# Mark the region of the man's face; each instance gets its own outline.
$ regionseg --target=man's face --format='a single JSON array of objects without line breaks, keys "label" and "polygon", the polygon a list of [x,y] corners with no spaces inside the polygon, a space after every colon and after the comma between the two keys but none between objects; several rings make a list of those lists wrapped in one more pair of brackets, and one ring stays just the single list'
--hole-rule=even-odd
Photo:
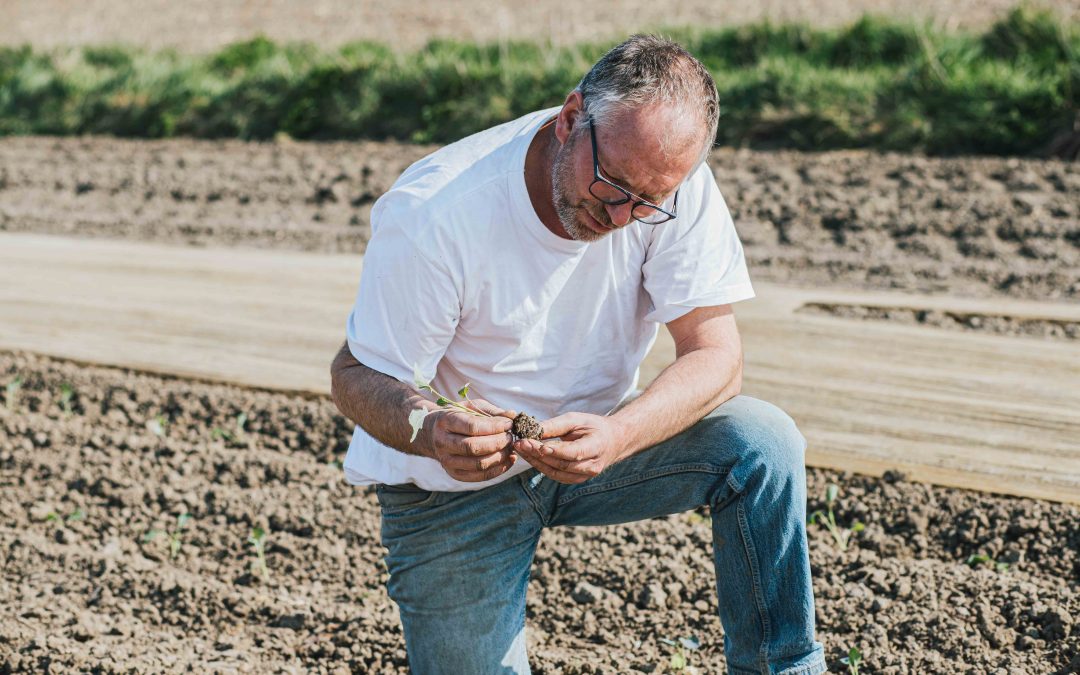
[{"label": "man's face", "polygon": [[[601,174],[609,180],[637,195],[656,204],[668,203],[680,184],[694,167],[702,141],[700,131],[693,127],[672,131],[672,125],[686,126],[685,122],[674,119],[670,112],[660,107],[619,113],[607,127],[596,126],[597,153]],[[579,114],[570,135],[558,151],[552,166],[552,188],[554,205],[562,226],[570,237],[578,241],[593,242],[634,221],[631,215],[632,201],[616,206],[604,204],[590,193],[589,188],[594,179],[593,153],[588,120],[584,114]],[[661,143],[663,133],[676,138],[665,147]]]}]

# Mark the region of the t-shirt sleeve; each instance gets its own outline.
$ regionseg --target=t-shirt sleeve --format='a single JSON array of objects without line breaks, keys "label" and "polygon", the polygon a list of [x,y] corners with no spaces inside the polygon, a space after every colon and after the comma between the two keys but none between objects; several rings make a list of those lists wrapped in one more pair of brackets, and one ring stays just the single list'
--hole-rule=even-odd
[{"label": "t-shirt sleeve", "polygon": [[652,308],[644,319],[658,323],[668,323],[697,307],[728,304],[754,297],[742,247],[729,212],[710,169],[704,163],[685,185],[686,200],[680,192],[677,218],[654,227],[642,269],[644,286],[652,302]]},{"label": "t-shirt sleeve", "polygon": [[458,286],[443,259],[412,240],[401,225],[383,211],[372,215],[373,224],[378,216],[379,221],[364,256],[359,287],[353,309],[347,321],[346,332],[348,345],[353,356],[364,365],[405,382],[412,383],[414,363],[428,379],[433,378],[437,367],[454,335],[460,316],[460,296]]}]

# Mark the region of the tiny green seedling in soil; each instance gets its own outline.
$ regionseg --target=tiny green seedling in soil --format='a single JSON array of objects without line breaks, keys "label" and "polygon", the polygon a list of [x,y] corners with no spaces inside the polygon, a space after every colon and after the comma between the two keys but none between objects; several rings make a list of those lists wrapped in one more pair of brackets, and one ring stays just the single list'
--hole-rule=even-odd
[{"label": "tiny green seedling in soil", "polygon": [[266,532],[260,527],[254,527],[247,541],[253,545],[256,555],[256,560],[252,562],[252,574],[260,573],[264,579],[269,580],[269,574],[265,556]]},{"label": "tiny green seedling in soil", "polygon": [[[493,417],[491,414],[471,408],[465,405],[472,402],[467,395],[471,383],[468,383],[457,392],[462,399],[457,401],[449,399],[433,389],[428,381],[420,371],[418,365],[414,364],[414,384],[418,389],[432,392],[437,398],[437,405],[448,407],[476,416]],[[511,432],[516,438],[523,438],[540,439],[542,435],[542,428],[536,419],[526,413],[522,412],[517,415],[513,421]],[[414,441],[417,435],[423,426],[423,420],[431,411],[420,409],[416,409],[409,414],[409,422],[412,429],[410,443]]]},{"label": "tiny green seedling in soil", "polygon": [[974,567],[982,565],[992,566],[996,571],[1001,572],[1007,571],[1009,568],[1009,563],[1005,562],[999,562],[992,558],[986,554],[972,554],[966,561],[969,566]]},{"label": "tiny green seedling in soil", "polygon": [[73,412],[72,407],[72,401],[74,394],[74,388],[69,384],[65,383],[61,385],[60,406],[66,416],[70,416]]},{"label": "tiny green seedling in soil", "polygon": [[849,675],[858,675],[862,656],[858,648],[852,646],[848,652],[848,656],[841,658],[841,662],[848,666],[849,670]]},{"label": "tiny green seedling in soil", "polygon": [[818,522],[824,525],[833,537],[837,545],[841,551],[846,551],[852,535],[864,529],[864,524],[856,520],[850,528],[842,528],[837,525],[833,508],[839,489],[836,484],[828,483],[826,490],[826,497],[827,513],[820,510],[813,512],[808,520],[810,524]]},{"label": "tiny green seedling in soil", "polygon": [[687,668],[688,663],[687,652],[696,650],[700,648],[700,641],[694,637],[683,637],[676,641],[666,638],[661,638],[660,641],[669,646],[674,647],[676,651],[672,654],[670,662],[670,668],[675,671],[681,671]]},{"label": "tiny green seedling in soil", "polygon": [[45,520],[47,522],[52,522],[60,524],[70,523],[84,520],[86,516],[86,512],[82,508],[78,508],[67,516],[62,518],[58,512],[50,512],[46,515]]},{"label": "tiny green seedling in soil", "polygon": [[149,430],[157,436],[163,437],[167,434],[168,422],[165,416],[159,415],[153,419],[148,421],[146,424],[147,429]]},{"label": "tiny green seedling in soil", "polygon": [[144,543],[148,543],[154,540],[161,535],[166,535],[168,541],[170,553],[170,558],[176,558],[181,548],[182,541],[181,537],[181,533],[187,522],[191,519],[191,515],[185,512],[178,515],[174,529],[171,531],[166,531],[153,529],[146,533],[143,539]]},{"label": "tiny green seedling in soil", "polygon": [[8,410],[14,411],[17,408],[19,394],[23,380],[21,378],[17,377],[10,381],[9,381],[5,387],[5,404]]},{"label": "tiny green seedling in soil", "polygon": [[214,427],[210,435],[214,439],[222,439],[226,441],[231,441],[235,439],[239,440],[244,438],[246,431],[247,415],[244,413],[239,413],[235,420],[235,432],[231,432],[220,427]]}]

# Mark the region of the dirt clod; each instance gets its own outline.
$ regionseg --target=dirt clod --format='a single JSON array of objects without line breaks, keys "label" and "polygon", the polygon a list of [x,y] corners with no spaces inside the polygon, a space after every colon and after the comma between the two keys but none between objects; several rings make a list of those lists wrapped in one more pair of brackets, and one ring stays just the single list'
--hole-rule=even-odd
[{"label": "dirt clod", "polygon": [[512,433],[519,438],[526,438],[539,440],[543,433],[542,428],[536,419],[527,413],[521,412],[514,418],[512,426]]}]

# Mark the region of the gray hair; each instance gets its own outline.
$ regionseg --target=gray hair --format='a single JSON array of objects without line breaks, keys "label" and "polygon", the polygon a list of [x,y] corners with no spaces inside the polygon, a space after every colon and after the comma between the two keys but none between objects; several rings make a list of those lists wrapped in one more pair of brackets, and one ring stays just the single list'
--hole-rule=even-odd
[{"label": "gray hair", "polygon": [[[692,117],[688,121],[697,122],[706,136],[698,163],[705,159],[716,138],[719,113],[718,95],[714,80],[704,65],[677,43],[660,36],[637,34],[608,51],[581,80],[575,90],[583,95],[585,113],[591,116],[597,126],[606,126],[620,112],[657,103],[672,104],[679,115]],[[678,129],[669,129],[668,137],[660,139],[663,148],[685,139],[676,137]]]}]

